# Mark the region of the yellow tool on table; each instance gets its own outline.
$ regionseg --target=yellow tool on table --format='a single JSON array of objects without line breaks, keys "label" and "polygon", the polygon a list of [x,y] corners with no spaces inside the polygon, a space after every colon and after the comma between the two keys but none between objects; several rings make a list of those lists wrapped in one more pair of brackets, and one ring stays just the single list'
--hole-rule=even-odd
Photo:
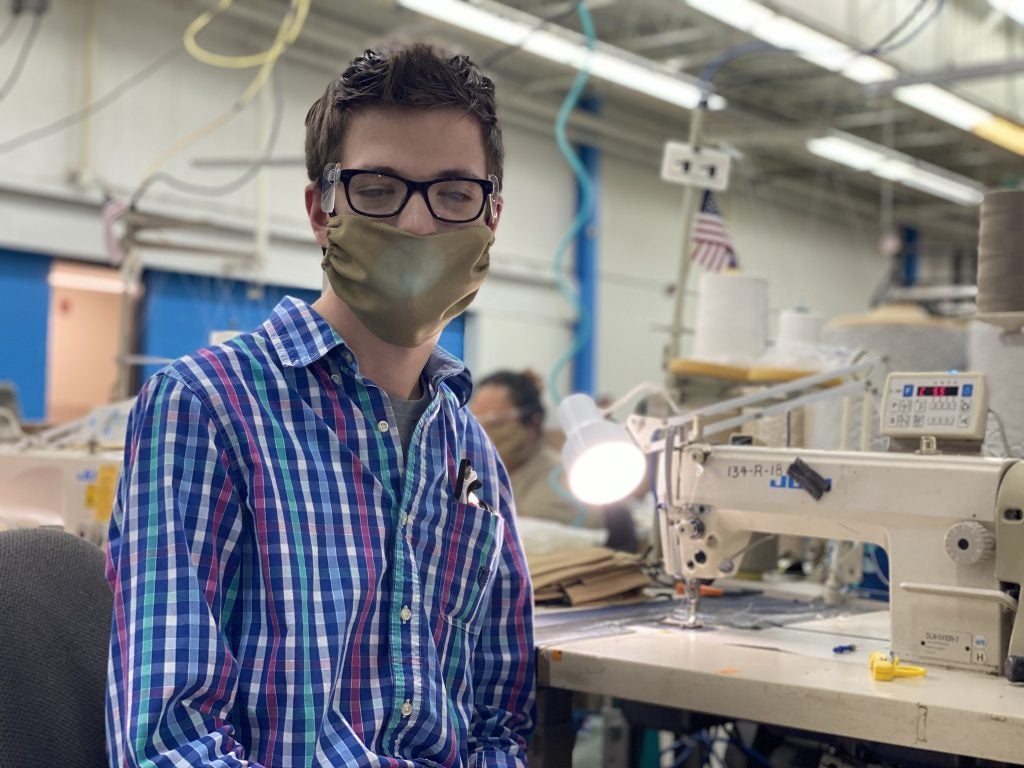
[{"label": "yellow tool on table", "polygon": [[891,681],[896,678],[915,677],[924,677],[927,672],[926,668],[919,666],[901,664],[899,657],[880,651],[873,651],[869,657],[869,668],[873,679],[881,681]]}]

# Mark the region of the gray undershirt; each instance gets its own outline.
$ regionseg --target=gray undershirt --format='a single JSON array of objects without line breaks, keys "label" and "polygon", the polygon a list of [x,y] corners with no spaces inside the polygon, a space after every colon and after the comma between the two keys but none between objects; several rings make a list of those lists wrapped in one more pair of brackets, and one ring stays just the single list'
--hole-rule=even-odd
[{"label": "gray undershirt", "polygon": [[405,400],[390,396],[391,405],[393,410],[403,452],[403,465],[407,457],[412,436],[419,421],[430,401],[428,394],[427,387],[423,385],[421,398],[414,400]]}]

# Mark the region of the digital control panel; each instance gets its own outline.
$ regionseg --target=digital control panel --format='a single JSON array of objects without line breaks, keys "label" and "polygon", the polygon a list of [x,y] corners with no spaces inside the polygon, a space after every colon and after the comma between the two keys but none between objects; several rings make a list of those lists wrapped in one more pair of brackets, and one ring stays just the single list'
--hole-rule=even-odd
[{"label": "digital control panel", "polygon": [[893,373],[888,376],[883,396],[880,428],[883,435],[899,438],[914,438],[923,436],[967,440],[981,440],[985,437],[988,407],[988,394],[985,374],[951,372],[947,373]]}]

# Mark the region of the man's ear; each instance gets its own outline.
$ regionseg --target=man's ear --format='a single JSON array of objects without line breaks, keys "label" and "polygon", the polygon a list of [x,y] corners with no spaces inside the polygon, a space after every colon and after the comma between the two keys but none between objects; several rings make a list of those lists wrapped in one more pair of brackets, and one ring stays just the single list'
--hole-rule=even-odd
[{"label": "man's ear", "polygon": [[488,206],[486,222],[487,226],[494,232],[496,231],[503,208],[503,197],[499,194],[496,199],[494,206],[494,216],[491,215],[490,206]]},{"label": "man's ear", "polygon": [[326,233],[327,225],[330,215],[321,210],[321,201],[320,190],[311,182],[305,187],[305,206],[314,236],[322,248],[327,248],[328,244]]}]

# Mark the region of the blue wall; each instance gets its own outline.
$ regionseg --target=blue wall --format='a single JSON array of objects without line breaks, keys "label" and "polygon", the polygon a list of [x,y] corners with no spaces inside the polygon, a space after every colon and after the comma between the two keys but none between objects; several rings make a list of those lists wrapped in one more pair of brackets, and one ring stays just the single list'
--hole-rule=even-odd
[{"label": "blue wall", "polygon": [[[153,270],[145,272],[146,298],[140,318],[140,354],[173,358],[192,352],[207,344],[212,330],[250,330],[260,325],[283,295],[291,295],[311,303],[320,295],[316,291],[270,286],[263,287],[262,296],[247,299],[245,282]],[[42,421],[45,415],[46,358],[50,293],[48,279],[51,257],[0,249],[0,379],[13,381],[18,390],[22,416],[26,421]],[[440,345],[460,358],[464,355],[465,318],[461,316],[450,323],[440,339]],[[143,367],[143,380],[160,368],[159,364]]]},{"label": "blue wall", "polygon": [[[241,281],[152,270],[145,272],[146,299],[140,319],[140,354],[174,359],[207,345],[211,331],[220,330],[249,331],[261,325],[282,297],[290,295],[312,304],[319,295],[316,291],[275,286],[263,286],[261,295],[247,299],[247,284]],[[460,316],[447,327],[440,340],[441,346],[461,358],[464,347],[464,319]],[[143,381],[159,369],[159,364],[143,367]]]},{"label": "blue wall", "polygon": [[[210,332],[217,330],[250,331],[259,326],[283,296],[291,295],[308,302],[314,301],[319,295],[316,291],[264,285],[258,294],[247,298],[247,284],[241,281],[147,269],[144,275],[145,299],[139,322],[139,354],[173,359],[192,352],[209,344]],[[143,367],[143,381],[162,366],[153,365]]]},{"label": "blue wall", "polygon": [[[578,392],[594,395],[596,386],[599,261],[599,242],[598,201],[600,197],[601,167],[601,150],[596,147],[584,144],[577,147],[577,153],[585,174],[584,185],[576,178],[576,214],[580,216],[589,205],[589,213],[575,239],[575,255],[574,264],[578,285],[580,309],[575,332],[579,348],[574,357],[571,375],[571,392]],[[601,101],[594,97],[583,97],[579,103],[579,108],[585,112],[596,115],[601,113]]]},{"label": "blue wall", "polygon": [[50,293],[47,279],[51,262],[49,257],[0,249],[0,379],[13,381],[18,389],[22,418],[28,421],[41,421],[45,415],[46,355]]},{"label": "blue wall", "polygon": [[465,348],[465,331],[466,315],[462,314],[452,320],[442,333],[437,344],[460,359],[464,360]]}]

